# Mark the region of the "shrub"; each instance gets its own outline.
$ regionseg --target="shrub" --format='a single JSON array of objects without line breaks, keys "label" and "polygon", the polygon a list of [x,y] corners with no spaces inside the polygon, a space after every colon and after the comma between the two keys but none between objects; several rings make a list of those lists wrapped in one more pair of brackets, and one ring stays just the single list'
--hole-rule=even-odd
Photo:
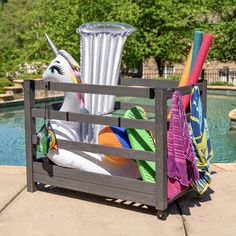
[{"label": "shrub", "polygon": [[167,76],[167,78],[163,77],[157,77],[153,79],[157,80],[175,80],[179,81],[180,80],[180,76],[176,76],[178,75],[174,76]]},{"label": "shrub", "polygon": [[9,80],[4,78],[0,78],[0,94],[4,94],[5,92],[5,91],[4,87],[11,86],[14,84]]},{"label": "shrub", "polygon": [[1,87],[0,88],[0,94],[4,94],[5,93],[5,89]]},{"label": "shrub", "polygon": [[11,86],[14,84],[9,80],[4,78],[0,78],[0,86],[2,87]]},{"label": "shrub", "polygon": [[217,86],[235,86],[231,83],[227,82],[217,81],[218,82],[214,82],[208,83],[208,85]]},{"label": "shrub", "polygon": [[48,65],[48,63],[44,62],[32,62],[26,63],[27,62],[20,64],[13,70],[6,72],[4,76],[8,79],[12,81],[15,79],[30,79],[41,78],[43,73],[46,69]]},{"label": "shrub", "polygon": [[180,80],[180,76],[168,76],[167,79],[170,80],[175,80],[179,81]]},{"label": "shrub", "polygon": [[42,78],[42,75],[38,74],[23,74],[25,75],[21,75],[16,78],[16,80],[20,80],[35,79]]}]

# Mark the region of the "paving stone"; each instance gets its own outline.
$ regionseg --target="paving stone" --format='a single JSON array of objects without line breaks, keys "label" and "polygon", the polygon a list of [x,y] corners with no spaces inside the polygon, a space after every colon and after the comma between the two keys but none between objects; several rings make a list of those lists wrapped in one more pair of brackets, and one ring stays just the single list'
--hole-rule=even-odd
[{"label": "paving stone", "polygon": [[215,163],[215,167],[216,166],[224,170],[229,171],[235,171],[236,169],[236,163]]},{"label": "paving stone", "polygon": [[6,204],[13,198],[14,198],[17,193],[23,189],[26,184],[25,167],[7,166],[0,166],[0,190],[1,188],[0,195],[0,210],[5,207]]},{"label": "paving stone", "polygon": [[224,171],[222,172],[218,172],[211,177],[213,177],[211,187],[201,198],[197,197],[195,193],[188,194],[179,200],[179,204],[182,211],[185,222],[187,233],[188,236],[197,236],[201,235],[214,236],[232,236],[236,235],[236,186],[235,182],[236,178],[236,171]]},{"label": "paving stone", "polygon": [[102,236],[144,235],[153,236],[159,235],[164,236],[185,236],[182,220],[176,207],[173,203],[170,208],[170,214],[166,221],[162,221],[158,220],[152,210],[139,205],[121,201],[73,191],[56,188],[54,189],[49,189],[48,192],[42,191],[38,191],[31,193],[24,191],[0,214],[0,229],[1,235],[8,236],[40,236],[45,235],[56,236],[60,235],[67,236],[76,235],[87,236],[91,235]]}]

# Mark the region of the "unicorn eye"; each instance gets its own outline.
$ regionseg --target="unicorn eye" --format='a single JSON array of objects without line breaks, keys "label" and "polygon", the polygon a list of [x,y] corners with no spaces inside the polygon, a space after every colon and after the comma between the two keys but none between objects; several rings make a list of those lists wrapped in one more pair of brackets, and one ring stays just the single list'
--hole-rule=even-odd
[{"label": "unicorn eye", "polygon": [[63,75],[64,75],[64,73],[61,66],[54,65],[52,66],[51,66],[49,70],[51,70],[51,71],[53,74],[55,69],[56,70],[58,74]]}]

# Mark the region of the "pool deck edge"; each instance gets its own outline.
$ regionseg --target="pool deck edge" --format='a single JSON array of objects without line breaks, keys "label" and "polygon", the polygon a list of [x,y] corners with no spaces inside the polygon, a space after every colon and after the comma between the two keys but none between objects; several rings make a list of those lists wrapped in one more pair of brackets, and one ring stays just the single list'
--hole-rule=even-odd
[{"label": "pool deck edge", "polygon": [[[8,101],[0,102],[0,108],[3,108],[17,106],[23,106],[24,104],[24,99],[14,99],[16,100]],[[49,102],[51,102],[63,99],[64,96],[60,95],[51,95],[53,96],[48,96],[47,98]],[[45,96],[41,96],[43,97],[38,97],[34,100],[36,100],[36,103],[44,102],[45,100]]]},{"label": "pool deck edge", "polygon": [[212,163],[211,165],[213,170],[214,167],[215,168],[219,170],[228,171],[236,171],[236,162],[232,162],[234,163]]}]

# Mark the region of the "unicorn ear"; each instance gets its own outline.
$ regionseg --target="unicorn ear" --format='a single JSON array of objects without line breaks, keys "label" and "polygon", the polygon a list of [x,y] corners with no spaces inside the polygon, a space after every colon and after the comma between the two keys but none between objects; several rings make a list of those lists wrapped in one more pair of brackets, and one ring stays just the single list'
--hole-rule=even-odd
[{"label": "unicorn ear", "polygon": [[50,46],[55,55],[57,56],[59,51],[58,50],[57,48],[51,40],[47,34],[46,32],[45,34],[46,38],[48,42],[48,43]]}]

